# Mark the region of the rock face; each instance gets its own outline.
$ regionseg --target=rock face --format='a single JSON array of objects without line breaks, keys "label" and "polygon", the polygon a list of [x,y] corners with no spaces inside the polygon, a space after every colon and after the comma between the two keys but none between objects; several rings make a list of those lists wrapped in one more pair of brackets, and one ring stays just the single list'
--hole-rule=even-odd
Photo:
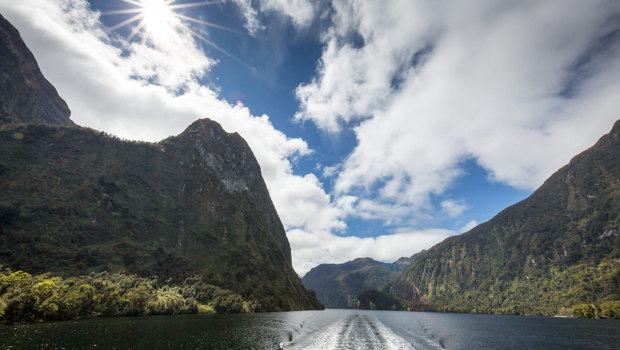
[{"label": "rock face", "polygon": [[26,123],[65,124],[74,124],[70,119],[70,111],[64,100],[58,96],[56,89],[48,82],[42,74],[33,55],[23,42],[18,32],[5,18],[0,15],[0,123],[18,122]]},{"label": "rock face", "polygon": [[454,311],[553,315],[582,303],[612,303],[620,300],[620,120],[608,134],[602,137],[593,147],[573,158],[570,163],[559,170],[528,198],[504,210],[491,220],[459,236],[451,237],[416,257],[410,266],[404,270],[393,294],[412,302],[428,304],[437,310]]},{"label": "rock face", "polygon": [[314,291],[318,299],[328,308],[356,308],[358,296],[366,291],[383,289],[386,284],[400,271],[404,268],[403,266],[409,258],[402,258],[392,264],[376,261],[370,258],[360,258],[341,264],[322,264],[310,270],[302,279],[304,286]]},{"label": "rock face", "polygon": [[210,284],[237,292],[245,298],[260,303],[259,311],[297,310],[322,308],[312,291],[305,289],[292,267],[290,246],[261,174],[261,169],[247,143],[237,134],[228,134],[216,123],[207,119],[198,120],[178,136],[155,143],[127,142],[94,130],[73,126],[67,106],[41,74],[34,59],[12,26],[0,17],[0,98],[3,126],[0,122],[0,266],[35,274],[48,272],[65,276],[72,276],[100,271],[119,272],[157,278],[164,283],[176,283],[195,276]]}]

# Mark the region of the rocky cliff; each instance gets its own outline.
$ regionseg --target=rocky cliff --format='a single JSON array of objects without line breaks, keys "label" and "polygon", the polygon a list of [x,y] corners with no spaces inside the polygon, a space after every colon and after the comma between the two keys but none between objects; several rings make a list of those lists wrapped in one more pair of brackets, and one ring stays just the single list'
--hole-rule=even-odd
[{"label": "rocky cliff", "polygon": [[5,18],[0,15],[0,123],[16,122],[56,124],[74,124],[70,119],[70,111],[64,100],[58,96],[56,89],[47,81],[41,72],[34,57],[22,40],[18,32]]}]

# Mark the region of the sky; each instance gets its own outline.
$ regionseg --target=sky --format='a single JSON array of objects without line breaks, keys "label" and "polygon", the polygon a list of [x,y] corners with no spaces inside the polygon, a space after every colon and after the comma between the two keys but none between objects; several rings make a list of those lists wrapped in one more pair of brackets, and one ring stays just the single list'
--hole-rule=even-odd
[{"label": "sky", "polygon": [[220,123],[226,131],[242,134],[257,157],[273,202],[284,225],[292,248],[293,265],[300,276],[320,263],[340,263],[364,256],[388,262],[430,247],[448,237],[463,233],[531,194],[549,176],[608,132],[620,115],[620,0],[429,1],[419,0],[28,0],[0,0],[0,11],[19,31],[38,61],[42,71],[69,105],[73,122],[132,140],[157,141],[180,133],[196,119],[208,117]]}]

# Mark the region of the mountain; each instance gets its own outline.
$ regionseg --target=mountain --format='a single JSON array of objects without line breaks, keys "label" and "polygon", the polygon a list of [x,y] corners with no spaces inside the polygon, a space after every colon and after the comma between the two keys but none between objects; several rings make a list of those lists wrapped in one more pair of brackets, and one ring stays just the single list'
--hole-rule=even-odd
[{"label": "mountain", "polygon": [[389,310],[400,311],[404,310],[402,300],[387,293],[381,291],[375,290],[368,290],[360,294],[357,298],[357,308],[364,310]]},{"label": "mountain", "polygon": [[262,177],[260,168],[249,147],[238,134],[228,134],[215,122],[204,119],[191,124],[181,135],[154,144],[123,141],[100,132],[79,127],[32,124],[21,125],[9,124],[0,128],[0,148],[4,154],[0,160],[0,264],[36,273],[49,272],[65,275],[75,275],[95,271],[125,272],[179,281],[198,274],[214,285],[237,291],[244,296],[258,301],[268,310],[290,310],[319,307],[311,292],[306,290],[292,268],[289,244]]},{"label": "mountain", "polygon": [[45,78],[42,74],[34,57],[22,40],[19,33],[5,18],[0,15],[0,124],[11,122],[58,124],[66,124],[71,125],[74,123],[69,118],[71,113],[65,101],[59,97],[57,91]]},{"label": "mountain", "polygon": [[[217,122],[206,119],[197,120],[181,134],[156,143],[124,141],[101,132],[72,125],[67,106],[41,74],[34,59],[13,27],[1,18],[2,50],[0,55],[2,119],[11,123],[0,124],[0,278],[10,284],[0,287],[0,293],[17,293],[0,297],[0,312],[14,315],[20,311],[12,306],[22,307],[19,281],[41,281],[42,285],[60,285],[73,277],[94,273],[89,278],[103,288],[108,285],[105,273],[131,287],[138,281],[154,291],[153,283],[188,287],[206,284],[201,290],[211,294],[240,296],[261,311],[297,310],[322,308],[312,291],[305,289],[292,267],[290,246],[261,174],[261,170],[250,148],[240,135],[226,133]],[[15,270],[36,274],[50,273],[55,278],[35,277]],[[88,293],[92,287],[86,282],[76,293]],[[143,280],[125,276],[131,274],[157,280]],[[203,304],[206,295],[192,295]],[[161,290],[164,296],[173,289],[167,287]],[[45,312],[58,308],[48,303]],[[140,286],[134,296],[147,290]],[[176,293],[174,299],[187,297]],[[2,267],[15,271],[2,272]]]},{"label": "mountain", "polygon": [[459,236],[451,237],[415,257],[411,265],[404,270],[396,286],[390,286],[385,290],[410,302],[426,304],[436,310],[464,312],[551,315],[572,313],[581,315],[582,311],[607,313],[607,317],[620,317],[620,168],[620,120],[608,134],[602,137],[594,146],[573,158],[570,163],[556,172],[528,198],[504,210],[492,219]]},{"label": "mountain", "polygon": [[360,294],[366,291],[382,289],[397,273],[403,270],[411,258],[402,258],[392,264],[376,261],[370,258],[360,258],[341,264],[322,264],[310,270],[302,279],[304,286],[314,291],[320,302],[328,308],[353,308],[357,307],[357,299]]},{"label": "mountain", "polygon": [[415,256],[427,250],[424,249],[423,250],[415,254],[410,257],[402,257],[397,260],[393,263],[392,262],[391,267],[394,271],[399,272],[403,271],[404,269],[410,265],[413,260]]}]

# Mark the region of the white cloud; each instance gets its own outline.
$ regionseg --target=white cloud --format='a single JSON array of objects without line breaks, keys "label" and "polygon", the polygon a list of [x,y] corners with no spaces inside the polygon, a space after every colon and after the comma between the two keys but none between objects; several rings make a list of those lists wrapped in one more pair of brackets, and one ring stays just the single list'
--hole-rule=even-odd
[{"label": "white cloud", "polygon": [[313,267],[323,262],[341,263],[361,257],[371,257],[377,260],[386,261],[394,261],[401,257],[408,256],[430,247],[455,234],[452,230],[429,229],[417,231],[409,231],[374,237],[361,238],[353,236],[345,237],[336,236],[327,232],[315,232],[311,233],[294,230],[288,233],[292,249],[296,252],[293,256],[293,262],[298,273],[304,274]]},{"label": "white cloud", "polygon": [[441,201],[440,206],[443,212],[451,218],[456,218],[463,214],[464,211],[468,209],[467,205],[462,201],[458,201],[451,199]]},{"label": "white cloud", "polygon": [[246,22],[245,27],[252,36],[259,30],[264,29],[264,26],[260,24],[260,21],[258,17],[258,11],[252,7],[252,3],[251,0],[232,0],[238,7],[244,17]]},{"label": "white cloud", "polygon": [[474,220],[471,220],[461,228],[459,229],[459,233],[464,233],[469,231],[479,225],[478,221]]},{"label": "white cloud", "polygon": [[574,155],[590,146],[609,129],[620,115],[620,53],[619,23],[620,5],[617,1],[533,1],[501,2],[482,0],[463,2],[393,0],[388,7],[381,1],[353,0],[333,0],[332,27],[323,32],[324,48],[316,77],[308,84],[298,86],[297,95],[301,103],[296,119],[314,123],[330,133],[353,124],[358,144],[343,164],[335,184],[336,195],[354,195],[359,198],[356,205],[373,209],[359,213],[373,213],[387,221],[410,220],[433,209],[432,196],[444,194],[463,172],[461,165],[468,160],[474,160],[487,170],[491,179],[519,188],[533,189]]},{"label": "white cloud", "polygon": [[291,18],[294,24],[304,27],[310,24],[315,14],[315,9],[312,1],[308,0],[260,0],[260,5],[261,11],[273,11],[281,13]]},{"label": "white cloud", "polygon": [[338,171],[340,170],[338,165],[334,166],[324,166],[322,172],[322,177],[325,178],[333,177],[333,176],[337,175]]},{"label": "white cloud", "polygon": [[232,0],[238,7],[246,21],[245,28],[253,35],[259,30],[265,29],[265,26],[260,22],[259,13],[256,6],[263,12],[273,12],[287,17],[296,25],[300,27],[305,27],[309,25],[314,17],[316,11],[312,1],[304,0],[258,0],[254,1],[254,7],[252,0]]}]

